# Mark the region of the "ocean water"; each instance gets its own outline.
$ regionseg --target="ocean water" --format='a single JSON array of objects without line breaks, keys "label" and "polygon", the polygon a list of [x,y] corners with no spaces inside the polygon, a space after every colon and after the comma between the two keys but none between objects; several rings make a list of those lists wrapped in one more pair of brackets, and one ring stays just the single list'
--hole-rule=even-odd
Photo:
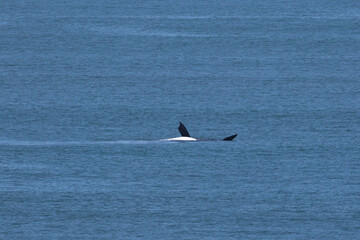
[{"label": "ocean water", "polygon": [[[43,1],[3,0],[0,4],[0,239],[357,239],[360,235],[360,3],[356,0],[285,1],[203,1],[137,1]],[[232,142],[212,141],[181,143],[158,140],[180,136],[177,129],[180,120],[194,137],[219,139],[237,133],[238,137]]]}]

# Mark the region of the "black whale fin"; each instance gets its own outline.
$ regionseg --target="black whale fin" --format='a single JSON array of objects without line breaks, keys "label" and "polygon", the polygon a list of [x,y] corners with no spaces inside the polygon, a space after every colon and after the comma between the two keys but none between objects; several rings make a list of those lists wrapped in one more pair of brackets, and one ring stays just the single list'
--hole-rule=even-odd
[{"label": "black whale fin", "polygon": [[223,139],[223,141],[231,141],[238,135],[236,134],[231,136],[230,136]]},{"label": "black whale fin", "polygon": [[190,137],[190,135],[187,130],[185,126],[180,122],[180,124],[178,128],[179,132],[180,132],[181,136],[186,137]]}]

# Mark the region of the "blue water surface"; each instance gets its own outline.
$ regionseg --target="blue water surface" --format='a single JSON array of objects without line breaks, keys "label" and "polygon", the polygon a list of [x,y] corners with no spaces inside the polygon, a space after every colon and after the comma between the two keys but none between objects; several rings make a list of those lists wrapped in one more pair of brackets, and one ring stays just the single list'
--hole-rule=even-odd
[{"label": "blue water surface", "polygon": [[[101,0],[44,1],[5,0],[0,3],[0,239],[357,239],[360,235],[360,5],[358,0],[296,1],[284,0],[240,1],[181,1],[121,1]],[[194,137],[219,139],[237,133],[238,137],[233,142],[211,141],[182,143],[159,140],[179,136],[177,129],[180,120]]]}]

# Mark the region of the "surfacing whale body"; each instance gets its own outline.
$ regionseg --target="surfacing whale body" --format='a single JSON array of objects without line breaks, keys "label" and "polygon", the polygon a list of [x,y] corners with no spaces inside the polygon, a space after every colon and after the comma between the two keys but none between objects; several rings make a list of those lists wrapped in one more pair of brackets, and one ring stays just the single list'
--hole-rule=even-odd
[{"label": "surfacing whale body", "polygon": [[[198,139],[191,137],[185,126],[180,122],[178,129],[181,135],[181,137],[166,139],[164,140],[171,141],[213,141],[217,139]],[[232,135],[223,139],[220,140],[224,141],[231,141],[238,135],[236,134],[234,135]]]}]

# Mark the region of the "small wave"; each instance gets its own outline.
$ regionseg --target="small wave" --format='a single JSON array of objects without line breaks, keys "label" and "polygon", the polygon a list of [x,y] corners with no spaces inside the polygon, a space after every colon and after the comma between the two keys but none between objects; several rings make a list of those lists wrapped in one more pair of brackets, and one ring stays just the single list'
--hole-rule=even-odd
[{"label": "small wave", "polygon": [[196,16],[184,15],[159,15],[137,16],[133,15],[123,16],[102,16],[100,17],[107,18],[129,19],[144,20],[152,20],[150,19],[158,20],[162,20],[166,19],[171,20],[216,20],[221,19],[225,20],[232,19],[238,20],[245,19],[350,19],[359,18],[359,15],[351,13],[352,14],[340,15],[309,15],[300,16],[288,15],[200,15]]},{"label": "small wave", "polygon": [[134,35],[134,36],[153,37],[159,37],[178,38],[204,38],[217,37],[217,35],[206,34],[202,34],[184,33],[174,33],[168,32],[154,31],[150,31],[148,32],[140,32],[132,35]]},{"label": "small wave", "polygon": [[159,141],[149,140],[127,140],[105,141],[27,141],[7,140],[2,140],[4,141],[0,141],[0,146],[76,146],[97,145],[101,145],[132,144],[147,144],[156,142],[160,142]]},{"label": "small wave", "polygon": [[91,30],[100,34],[103,34],[115,36],[125,36],[146,37],[157,37],[178,38],[205,38],[218,37],[217,35],[213,34],[192,33],[180,32],[156,31],[158,30],[141,30],[136,28],[118,27],[98,27],[96,28],[92,28]]}]

